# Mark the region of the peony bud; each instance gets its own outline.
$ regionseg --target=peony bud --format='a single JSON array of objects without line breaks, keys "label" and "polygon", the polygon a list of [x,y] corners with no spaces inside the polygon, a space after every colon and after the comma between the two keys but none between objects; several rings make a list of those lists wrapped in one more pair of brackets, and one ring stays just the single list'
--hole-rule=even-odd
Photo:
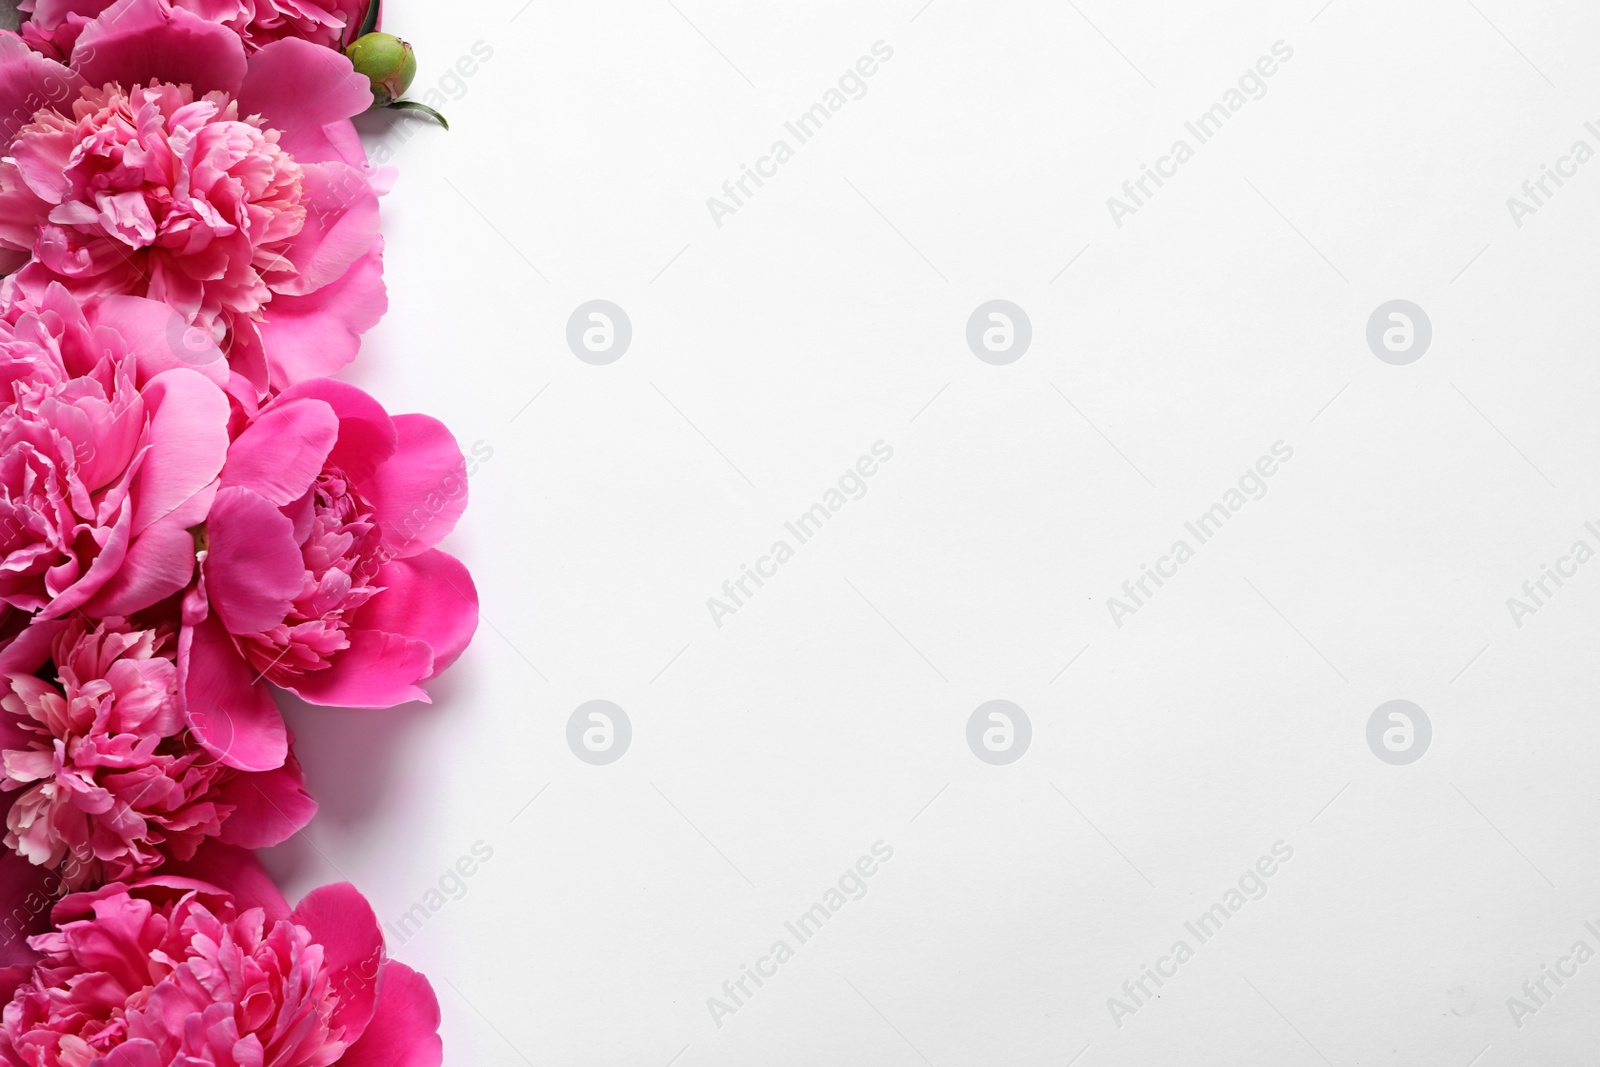
[{"label": "peony bud", "polygon": [[374,97],[374,107],[387,107],[399,99],[410,86],[416,74],[417,62],[411,45],[395,36],[380,32],[373,32],[360,37],[345,49],[345,53],[352,62],[356,71],[369,79]]}]

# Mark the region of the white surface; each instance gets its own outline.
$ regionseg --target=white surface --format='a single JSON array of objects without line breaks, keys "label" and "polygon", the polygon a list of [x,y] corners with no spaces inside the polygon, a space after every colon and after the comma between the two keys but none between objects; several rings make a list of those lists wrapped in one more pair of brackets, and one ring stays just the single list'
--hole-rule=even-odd
[{"label": "white surface", "polygon": [[[323,814],[271,862],[296,892],[346,876],[394,923],[480,840],[494,856],[394,954],[435,979],[451,1064],[1067,1064],[1499,1064],[1584,1062],[1600,1036],[1600,962],[1589,962],[1518,1028],[1506,1002],[1600,922],[1600,832],[1595,828],[1600,563],[1591,563],[1518,629],[1505,603],[1600,518],[1595,224],[1600,217],[1600,161],[1591,162],[1519,229],[1505,202],[1600,119],[1599,11],[1573,0],[1146,4],[931,1],[749,5],[716,0],[438,5],[392,0],[386,24],[419,46],[418,97],[480,39],[495,52],[445,106],[454,130],[366,128],[402,171],[385,211],[392,309],[349,374],[397,411],[426,410],[491,451],[452,547],[477,574],[485,625],[428,707],[354,714],[290,709]],[[1281,39],[1294,58],[1120,230],[1104,203]],[[1115,627],[1106,603],[1280,439],[1294,457],[1139,613]],[[719,630],[705,604],[880,439],[895,452],[853,500]],[[705,204],[880,39],[894,57],[720,229]],[[894,858],[720,1028],[706,1005],[879,839]],[[1294,856],[1137,1014],[1116,1025],[1106,1005],[1279,840]],[[1015,301],[1032,317],[1033,347],[1009,367],[980,363],[963,338],[972,309],[993,297]],[[966,748],[967,716],[995,697],[1026,708],[1035,737],[1019,763],[989,767]],[[567,316],[594,297],[625,307],[635,336],[619,362],[592,367],[566,349]],[[571,711],[597,697],[627,709],[633,747],[609,767],[580,763],[564,741]],[[1433,346],[1409,367],[1380,363],[1364,340],[1368,315],[1396,297],[1427,309]],[[1425,708],[1435,736],[1419,763],[1390,767],[1366,747],[1368,715],[1396,697]]]}]

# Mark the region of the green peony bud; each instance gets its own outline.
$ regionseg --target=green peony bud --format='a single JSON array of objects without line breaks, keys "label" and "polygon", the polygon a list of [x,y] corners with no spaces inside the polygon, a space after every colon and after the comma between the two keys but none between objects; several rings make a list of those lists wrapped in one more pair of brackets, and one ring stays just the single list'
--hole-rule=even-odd
[{"label": "green peony bud", "polygon": [[388,107],[402,96],[412,83],[417,69],[417,61],[411,45],[395,36],[380,32],[373,32],[360,37],[345,49],[345,53],[352,62],[356,71],[364,75],[369,79],[374,97],[374,107]]}]

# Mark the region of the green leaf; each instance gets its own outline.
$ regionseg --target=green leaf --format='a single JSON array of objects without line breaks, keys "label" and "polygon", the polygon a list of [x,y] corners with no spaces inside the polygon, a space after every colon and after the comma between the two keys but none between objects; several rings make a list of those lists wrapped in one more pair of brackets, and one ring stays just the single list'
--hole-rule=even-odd
[{"label": "green leaf", "polygon": [[405,110],[412,110],[424,113],[438,122],[445,130],[449,130],[448,122],[443,115],[433,108],[419,102],[408,100],[393,101],[386,106],[390,109]]},{"label": "green leaf", "polygon": [[372,32],[376,29],[381,13],[382,0],[370,0],[361,28],[355,39]]}]

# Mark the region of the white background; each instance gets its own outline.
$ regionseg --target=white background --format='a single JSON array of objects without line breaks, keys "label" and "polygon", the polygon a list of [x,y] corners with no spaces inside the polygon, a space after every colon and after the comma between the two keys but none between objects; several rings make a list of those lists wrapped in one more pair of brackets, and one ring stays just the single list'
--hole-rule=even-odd
[{"label": "white background", "polygon": [[[494,854],[395,954],[435,980],[450,1064],[1081,1064],[1567,1064],[1593,1061],[1600,962],[1589,962],[1518,1028],[1506,1001],[1600,922],[1598,561],[1516,626],[1505,602],[1600,520],[1595,226],[1600,213],[1600,162],[1591,162],[1518,228],[1505,202],[1600,120],[1599,11],[1573,0],[988,3],[970,0],[753,5],[721,1],[388,3],[386,26],[418,45],[417,97],[444,81],[451,132],[376,116],[363,131],[401,170],[385,209],[391,310],[347,375],[397,411],[426,410],[493,455],[471,478],[472,505],[447,546],[469,562],[483,598],[479,637],[424,706],[375,713],[289,708],[321,815],[269,861],[292,893],[346,877],[394,924],[481,840]],[[1279,440],[1294,458],[1135,615],[1115,626],[1106,603]],[[853,900],[719,1028],[706,1005],[879,839],[895,853]],[[738,612],[715,626],[706,605],[880,439],[894,458]],[[1294,857],[1149,1003],[1116,1025],[1106,1001],[1159,957],[1278,840]],[[720,228],[705,205],[881,39],[894,58]],[[1281,40],[1294,56],[1138,213],[1115,226],[1106,204]],[[968,715],[996,697],[1025,708],[1035,736],[1020,762],[990,767],[966,747]],[[618,763],[588,766],[566,746],[568,715],[596,697],[626,709],[634,741]],[[595,297],[627,310],[632,346],[609,367],[580,362],[564,342],[568,315]],[[972,310],[998,297],[1027,310],[1033,345],[1010,366],[981,363],[964,340]],[[1367,317],[1392,298],[1425,308],[1434,340],[1418,362],[1392,367],[1367,348]],[[1409,767],[1380,762],[1365,740],[1372,710],[1400,697],[1431,718],[1432,747]],[[458,82],[445,73],[481,39],[494,56]]]}]

